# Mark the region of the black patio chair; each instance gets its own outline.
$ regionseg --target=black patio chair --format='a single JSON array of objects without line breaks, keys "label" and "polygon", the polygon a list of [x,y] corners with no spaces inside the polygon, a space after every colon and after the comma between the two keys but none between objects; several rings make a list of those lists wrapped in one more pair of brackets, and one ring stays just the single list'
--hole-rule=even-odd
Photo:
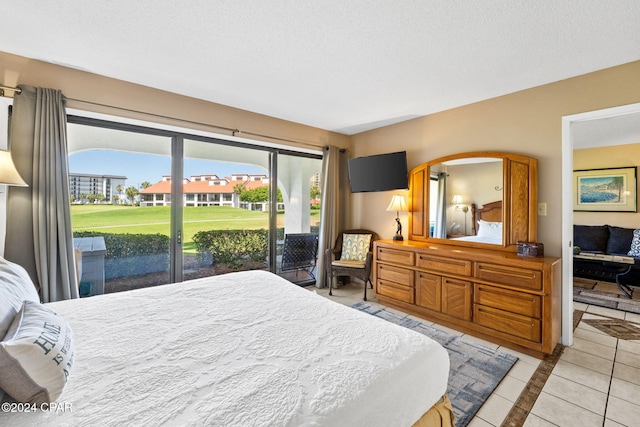
[{"label": "black patio chair", "polygon": [[305,271],[315,281],[315,277],[313,271],[316,267],[318,247],[318,234],[312,233],[298,233],[296,234],[285,234],[282,254],[281,271],[296,271],[296,278],[300,270]]}]

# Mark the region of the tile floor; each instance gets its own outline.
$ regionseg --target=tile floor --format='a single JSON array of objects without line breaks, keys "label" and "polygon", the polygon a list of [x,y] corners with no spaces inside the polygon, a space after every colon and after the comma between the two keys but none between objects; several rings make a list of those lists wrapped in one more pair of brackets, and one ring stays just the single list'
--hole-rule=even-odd
[{"label": "tile floor", "polygon": [[[584,427],[597,426],[603,427],[640,426],[640,341],[618,340],[581,321],[574,333],[574,345],[566,348],[558,361],[524,424],[528,427],[549,426],[569,427],[574,426]],[[516,355],[519,359],[509,373],[479,411],[468,426],[475,427],[500,426],[537,368],[540,360],[482,340],[476,339],[488,346]],[[328,296],[328,289],[306,288],[340,303],[350,306],[363,300],[363,285],[350,283],[333,291],[333,296]],[[640,324],[640,315],[574,302],[574,309],[585,311],[582,319],[593,319],[610,317],[623,319]],[[368,289],[369,302],[378,302],[373,296],[373,291]],[[450,332],[463,335],[459,332],[442,327]]]}]

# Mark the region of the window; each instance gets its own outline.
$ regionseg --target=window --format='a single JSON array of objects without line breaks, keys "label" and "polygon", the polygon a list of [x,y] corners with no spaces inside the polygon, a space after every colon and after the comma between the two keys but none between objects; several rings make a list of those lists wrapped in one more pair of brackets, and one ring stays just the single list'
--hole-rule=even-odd
[{"label": "window", "polygon": [[[72,209],[72,223],[75,238],[102,237],[107,245],[107,258],[105,262],[106,292],[155,285],[245,269],[267,269],[276,272],[279,260],[277,249],[280,235],[289,232],[311,231],[310,219],[295,221],[296,216],[308,216],[313,197],[308,185],[299,186],[300,180],[310,181],[306,169],[296,178],[297,168],[289,164],[303,163],[315,165],[313,175],[319,171],[321,163],[320,154],[296,153],[215,138],[191,135],[184,133],[69,116],[69,163],[74,185],[70,185]],[[236,232],[244,239],[261,242],[249,252],[244,245],[239,257],[232,250],[222,254],[213,242]],[[271,199],[277,187],[278,200]],[[174,180],[181,182],[181,186],[172,186]],[[287,167],[275,168],[279,161]],[[270,186],[273,179],[278,186]]]}]

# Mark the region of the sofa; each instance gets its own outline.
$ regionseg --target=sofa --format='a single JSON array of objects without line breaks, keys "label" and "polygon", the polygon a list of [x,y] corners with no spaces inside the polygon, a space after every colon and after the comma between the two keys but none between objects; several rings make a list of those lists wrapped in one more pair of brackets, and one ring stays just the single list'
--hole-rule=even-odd
[{"label": "sofa", "polygon": [[[620,277],[620,282],[630,286],[640,286],[640,249],[638,245],[640,241],[640,230],[636,234],[634,242],[634,233],[635,229],[604,225],[591,226],[585,225],[574,225],[574,252],[602,254],[635,258],[635,262],[631,266],[630,273]],[[615,282],[616,276],[622,269],[619,263],[597,262],[575,258],[573,262],[574,276]]]}]

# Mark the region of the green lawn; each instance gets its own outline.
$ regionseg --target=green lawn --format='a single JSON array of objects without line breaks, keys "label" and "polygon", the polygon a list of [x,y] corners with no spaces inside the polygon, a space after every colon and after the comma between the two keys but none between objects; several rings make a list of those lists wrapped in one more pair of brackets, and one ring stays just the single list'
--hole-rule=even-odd
[{"label": "green lawn", "polygon": [[[158,233],[166,235],[170,235],[170,207],[144,207],[109,205],[71,205],[72,226],[74,231],[101,231],[112,233],[153,234]],[[229,229],[247,229],[268,228],[268,213],[228,207],[212,206],[214,207],[185,207],[183,212],[183,242],[185,251],[193,250],[192,236],[199,231]],[[320,210],[311,210],[312,224],[319,222]],[[278,219],[279,227],[284,223],[284,214],[279,212]]]}]

